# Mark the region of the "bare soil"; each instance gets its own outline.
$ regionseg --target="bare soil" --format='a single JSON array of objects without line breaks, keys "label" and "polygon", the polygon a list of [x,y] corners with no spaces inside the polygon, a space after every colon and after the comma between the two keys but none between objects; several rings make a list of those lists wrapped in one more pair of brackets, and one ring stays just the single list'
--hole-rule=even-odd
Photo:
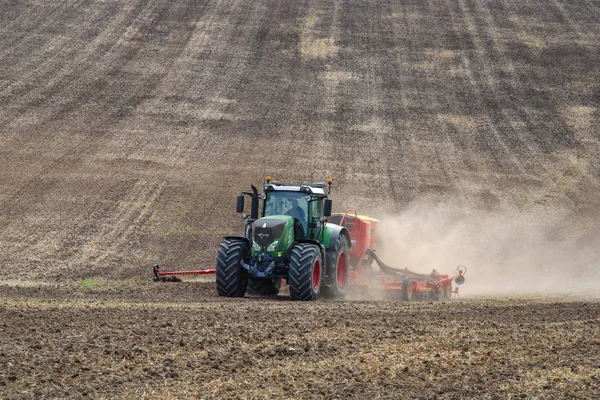
[{"label": "bare soil", "polygon": [[3,339],[0,345],[0,396],[8,398],[52,397],[57,398],[111,397],[160,398],[400,398],[404,399],[523,398],[555,399],[574,398],[588,399],[600,397],[600,302],[573,297],[541,297],[456,300],[443,303],[362,302],[336,302],[296,303],[283,296],[275,299],[222,299],[215,296],[214,283],[200,282],[169,283],[103,282],[94,287],[39,286],[35,287],[0,286],[0,311]]},{"label": "bare soil", "polygon": [[458,200],[467,210],[500,209],[516,214],[538,209],[549,215],[558,207],[575,215],[598,216],[600,183],[600,50],[600,5],[594,0],[544,1],[540,2],[459,0],[435,1],[229,1],[151,0],[55,2],[2,1],[0,13],[0,278],[65,280],[94,276],[125,278],[142,276],[155,261],[181,268],[213,264],[220,237],[243,229],[235,211],[235,195],[270,174],[279,179],[335,180],[334,205],[339,211],[351,206],[374,216],[399,213],[405,206],[426,196]]},{"label": "bare soil", "polygon": [[[234,212],[236,195],[269,174],[280,179],[322,180],[334,176],[334,208],[354,207],[374,217],[396,215],[412,205],[454,203],[477,224],[507,220],[553,221],[548,242],[514,224],[497,249],[481,245],[479,251],[502,260],[509,253],[515,263],[480,265],[479,280],[493,286],[489,268],[508,277],[500,287],[510,289],[512,274],[524,269],[523,260],[534,270],[519,284],[534,284],[542,274],[568,289],[573,280],[593,283],[598,274],[600,223],[600,5],[599,1],[369,0],[126,0],[0,1],[0,398],[70,397],[227,398],[600,398],[600,308],[597,297],[502,297],[419,304],[384,301],[293,303],[284,298],[235,300],[216,298],[213,282],[149,283],[152,263],[176,269],[213,267],[219,238],[242,231],[242,223]],[[431,232],[437,215],[424,224],[420,218],[399,224]],[[552,260],[572,277],[568,281],[547,272]],[[453,253],[463,257],[478,241],[468,241],[464,248],[451,243]],[[449,260],[449,253],[434,245],[423,253]],[[518,258],[531,247],[531,237],[542,243],[531,258]],[[560,254],[565,241],[573,252]],[[477,265],[468,271],[477,278]],[[406,238],[419,237],[409,229]]]}]

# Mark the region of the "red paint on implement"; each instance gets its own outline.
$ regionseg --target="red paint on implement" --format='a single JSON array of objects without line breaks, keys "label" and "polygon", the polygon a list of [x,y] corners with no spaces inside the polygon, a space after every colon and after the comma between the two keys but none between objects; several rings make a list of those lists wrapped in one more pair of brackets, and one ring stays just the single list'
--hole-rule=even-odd
[{"label": "red paint on implement", "polygon": [[162,276],[163,277],[181,275],[199,275],[216,274],[216,269],[189,270],[181,271],[161,271],[158,265],[155,265],[153,268],[154,275],[153,280],[156,281],[160,281]]}]

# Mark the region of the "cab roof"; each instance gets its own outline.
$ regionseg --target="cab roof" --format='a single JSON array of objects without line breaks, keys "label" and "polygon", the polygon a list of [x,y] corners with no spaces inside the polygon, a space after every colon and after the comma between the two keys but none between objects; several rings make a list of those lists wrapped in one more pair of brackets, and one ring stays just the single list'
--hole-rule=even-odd
[{"label": "cab roof", "polygon": [[296,192],[300,192],[327,197],[327,194],[324,189],[325,184],[307,184],[297,185],[282,183],[275,182],[271,182],[264,187],[265,192],[270,191],[279,191]]}]

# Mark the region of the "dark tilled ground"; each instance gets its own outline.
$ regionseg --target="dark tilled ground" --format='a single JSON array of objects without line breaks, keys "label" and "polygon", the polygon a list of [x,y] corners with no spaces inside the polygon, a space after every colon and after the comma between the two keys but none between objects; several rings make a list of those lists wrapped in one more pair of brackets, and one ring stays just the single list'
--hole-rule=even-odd
[{"label": "dark tilled ground", "polygon": [[435,0],[429,1],[189,0],[63,1],[0,1],[0,278],[56,280],[90,277],[132,278],[144,275],[148,266],[158,262],[178,268],[213,264],[220,237],[243,230],[234,212],[234,196],[271,174],[278,179],[321,181],[332,175],[335,181],[333,200],[337,211],[350,206],[369,216],[398,215],[412,202],[431,197],[441,202],[455,200],[470,212],[483,209],[520,215],[535,211],[551,216],[556,208],[578,216],[598,216],[600,181],[600,57],[600,5],[596,0],[529,1]]},{"label": "dark tilled ground", "polygon": [[0,396],[8,398],[52,397],[122,397],[151,398],[209,397],[230,398],[487,398],[588,399],[600,397],[600,303],[575,297],[478,299],[456,300],[444,303],[368,302],[363,301],[300,303],[282,297],[275,299],[222,299],[215,296],[213,283],[130,284],[102,283],[92,287],[0,287],[0,326],[4,335],[0,347]]}]

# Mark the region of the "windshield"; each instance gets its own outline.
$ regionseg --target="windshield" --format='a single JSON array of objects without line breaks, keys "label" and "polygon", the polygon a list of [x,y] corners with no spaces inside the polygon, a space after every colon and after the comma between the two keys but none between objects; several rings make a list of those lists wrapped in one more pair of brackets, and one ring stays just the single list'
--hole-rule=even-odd
[{"label": "windshield", "polygon": [[264,216],[281,215],[289,215],[299,220],[303,224],[305,224],[307,220],[307,211],[308,203],[306,194],[298,192],[273,191],[268,193],[265,201]]}]

